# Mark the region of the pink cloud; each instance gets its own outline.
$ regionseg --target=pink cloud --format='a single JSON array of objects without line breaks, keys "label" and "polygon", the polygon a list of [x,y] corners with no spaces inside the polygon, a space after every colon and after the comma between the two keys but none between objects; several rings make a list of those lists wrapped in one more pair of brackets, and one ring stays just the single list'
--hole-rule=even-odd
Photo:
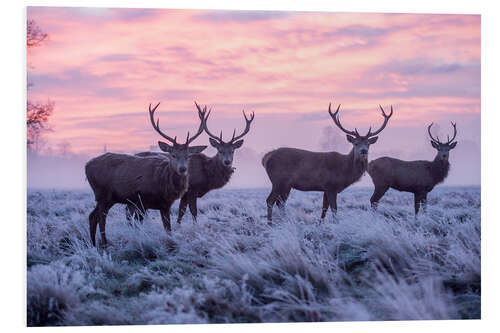
[{"label": "pink cloud", "polygon": [[171,134],[183,137],[197,125],[192,101],[213,106],[212,127],[230,133],[235,126],[241,126],[241,108],[256,112],[256,122],[244,145],[260,152],[274,148],[277,144],[317,149],[321,128],[333,125],[326,112],[329,101],[343,104],[342,116],[346,124],[364,129],[380,123],[378,105],[395,105],[395,114],[385,135],[388,148],[397,146],[396,136],[389,127],[413,127],[416,133],[430,121],[448,122],[451,114],[458,121],[474,122],[470,138],[479,137],[480,105],[480,17],[476,15],[458,15],[252,12],[29,7],[27,15],[51,36],[44,45],[28,53],[29,75],[35,86],[29,92],[29,98],[36,100],[54,99],[57,107],[50,121],[54,131],[46,134],[50,145],[70,140],[74,151],[93,153],[101,151],[104,143],[117,150],[145,150],[158,139],[147,120],[147,105],[151,102],[163,101],[159,115]]}]

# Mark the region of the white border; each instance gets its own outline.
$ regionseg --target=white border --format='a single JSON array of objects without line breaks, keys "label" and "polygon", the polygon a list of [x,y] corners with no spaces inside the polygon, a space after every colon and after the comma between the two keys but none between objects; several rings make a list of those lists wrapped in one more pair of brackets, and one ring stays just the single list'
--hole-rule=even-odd
[{"label": "white border", "polygon": [[[499,213],[496,209],[496,195],[499,184],[496,171],[498,163],[496,128],[500,122],[496,83],[499,79],[499,64],[500,58],[497,33],[499,29],[499,13],[493,1],[450,1],[423,0],[407,2],[382,0],[374,1],[264,1],[256,0],[237,5],[234,1],[213,0],[209,2],[183,0],[158,1],[142,0],[34,1],[13,1],[1,9],[2,36],[2,86],[3,108],[1,162],[3,187],[1,192],[2,213],[2,258],[2,285],[1,309],[3,329],[25,327],[25,281],[26,259],[25,247],[26,203],[26,172],[24,116],[25,100],[25,58],[24,43],[26,14],[24,6],[62,6],[156,8],[194,8],[284,10],[354,12],[387,12],[482,14],[482,203],[482,249],[482,282],[482,321],[434,321],[296,324],[180,325],[139,327],[148,331],[181,331],[202,330],[210,332],[220,331],[287,330],[323,330],[386,332],[403,332],[442,331],[449,328],[454,331],[493,330],[496,319],[499,293],[498,264]],[[122,327],[91,327],[92,331],[129,331],[140,328],[136,326]],[[88,328],[72,328],[80,330],[88,330]]]}]

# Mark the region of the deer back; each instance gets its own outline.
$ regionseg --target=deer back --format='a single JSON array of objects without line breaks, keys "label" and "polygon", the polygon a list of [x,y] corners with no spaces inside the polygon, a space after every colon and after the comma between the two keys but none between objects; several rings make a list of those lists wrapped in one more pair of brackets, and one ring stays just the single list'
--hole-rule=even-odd
[{"label": "deer back", "polygon": [[322,191],[329,187],[335,187],[341,190],[360,178],[366,167],[362,166],[355,167],[352,152],[346,155],[335,152],[313,152],[305,150],[293,148],[279,148],[265,155],[262,162],[266,170],[273,185],[288,184],[294,188],[301,190],[313,190]]},{"label": "deer back", "polygon": [[169,160],[164,157],[154,157],[152,156],[144,158],[123,154],[106,153],[89,161],[86,166],[86,172],[88,180],[96,195],[96,199],[99,200],[98,196],[104,196],[111,197],[114,202],[126,203],[130,200],[135,200],[139,192],[143,200],[155,202],[160,200],[174,197],[178,198],[187,190],[187,177],[183,177],[176,175],[170,167]]},{"label": "deer back", "polygon": [[417,192],[427,192],[433,189],[435,185],[443,180],[448,171],[448,166],[436,166],[434,161],[417,160],[415,161],[406,161],[389,157],[382,157],[369,162],[368,172],[374,183],[390,187],[400,191]]}]

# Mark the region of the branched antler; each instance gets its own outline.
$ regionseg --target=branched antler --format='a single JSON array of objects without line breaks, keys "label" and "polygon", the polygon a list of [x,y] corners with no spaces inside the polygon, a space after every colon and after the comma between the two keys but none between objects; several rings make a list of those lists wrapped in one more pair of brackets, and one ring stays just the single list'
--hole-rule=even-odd
[{"label": "branched antler", "polygon": [[[232,143],[240,139],[246,135],[249,131],[250,130],[250,126],[254,119],[254,113],[253,111],[249,119],[247,117],[244,110],[242,110],[242,112],[244,116],[246,122],[246,126],[242,134],[239,135],[235,137],[235,133],[236,129],[234,129],[232,138],[230,141],[230,143]],[[222,133],[221,131],[221,135],[222,137]]]},{"label": "branched antler", "polygon": [[449,139],[449,135],[448,138],[447,144],[449,144],[455,139],[457,132],[456,127],[456,123],[451,122],[452,127],[453,125],[454,132],[453,136],[451,140]]},{"label": "branched antler", "polygon": [[154,115],[154,113],[160,104],[160,102],[158,102],[158,104],[152,109],[151,110],[152,104],[149,105],[149,110],[150,120],[153,127],[162,137],[169,141],[173,144],[177,144],[176,140],[176,136],[173,140],[172,138],[161,131],[159,125],[159,119],[158,119],[155,124]]},{"label": "branched antler", "polygon": [[[204,122],[204,127],[203,127],[207,134],[212,138],[219,141],[222,141],[222,132],[221,130],[220,138],[210,132],[207,125],[207,121],[211,112],[211,108],[206,115]],[[204,107],[204,111],[202,111],[198,104],[195,101],[195,104],[200,114],[202,112],[206,112],[206,106]]]},{"label": "branched antler", "polygon": [[434,138],[431,133],[431,128],[433,124],[432,122],[428,127],[428,133],[432,141],[436,143],[441,144],[448,145],[452,143],[456,136],[457,132],[456,127],[456,123],[451,122],[452,128],[453,126],[454,132],[453,137],[450,139],[448,134],[447,139],[448,139],[446,143],[440,142],[439,137]]},{"label": "branched antler", "polygon": [[[331,108],[331,102],[329,105],[328,111],[334,122],[341,130],[347,134],[352,135],[356,137],[362,137],[359,133],[356,128],[352,131],[346,129],[342,126],[340,122],[339,115],[340,103],[337,109],[334,113],[332,113]],[[363,137],[368,138],[374,136],[381,132],[386,126],[388,122],[388,121],[393,114],[393,109],[391,105],[391,110],[390,114],[386,114],[382,107],[379,105],[382,112],[383,118],[384,116],[384,121],[381,127],[377,130],[375,132],[371,132],[371,125],[370,127],[367,134]]]},{"label": "branched antler", "polygon": [[352,135],[358,137],[360,136],[356,128],[355,131],[350,131],[344,128],[341,124],[339,119],[339,115],[338,115],[341,104],[338,105],[337,110],[333,113],[332,114],[331,108],[331,104],[330,102],[328,111],[332,119],[337,127],[347,134]]},{"label": "branched antler", "polygon": [[[153,109],[151,103],[149,106],[149,110],[150,120],[153,127],[161,136],[170,142],[174,145],[178,144],[176,140],[177,137],[172,138],[163,132],[161,130],[159,126],[159,119],[157,119],[155,123],[154,114],[156,110],[160,104],[160,101]],[[185,146],[188,145],[192,142],[203,132],[203,128],[205,120],[205,114],[206,110],[202,111],[198,108],[200,120],[200,125],[197,132],[194,136],[190,138],[190,134],[188,130]]]},{"label": "branched antler", "polygon": [[390,114],[386,114],[384,110],[381,105],[378,106],[380,107],[383,117],[384,117],[384,121],[381,127],[376,131],[372,133],[371,130],[371,126],[366,136],[367,137],[371,137],[376,135],[382,131],[386,126],[390,118],[393,114],[393,108],[391,104],[391,109]]},{"label": "branched antler", "polygon": [[206,111],[206,105],[205,107],[203,111],[202,111],[196,103],[195,101],[198,111],[198,113],[200,120],[200,124],[196,134],[193,137],[189,138],[190,133],[188,132],[185,145],[188,145],[196,139],[203,131],[204,124],[206,119],[205,117]]},{"label": "branched antler", "polygon": [[[235,128],[233,132],[232,139],[227,143],[232,143],[246,135],[249,131],[250,130],[250,126],[254,118],[254,111],[248,119],[243,109],[243,114],[246,122],[246,126],[242,134],[237,136],[235,136],[236,130]],[[210,114],[211,110],[210,110],[205,118],[204,125],[205,132],[212,138],[216,140],[221,143],[223,143],[222,132],[221,130],[219,137],[213,134],[209,131],[207,121]],[[199,106],[197,104],[198,110],[200,110]]]}]

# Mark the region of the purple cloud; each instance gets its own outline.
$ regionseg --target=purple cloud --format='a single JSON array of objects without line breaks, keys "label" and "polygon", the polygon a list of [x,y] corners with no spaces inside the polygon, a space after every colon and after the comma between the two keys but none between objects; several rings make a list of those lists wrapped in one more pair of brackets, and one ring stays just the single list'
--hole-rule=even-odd
[{"label": "purple cloud", "polygon": [[205,21],[222,23],[229,22],[239,22],[244,23],[248,22],[269,20],[285,18],[290,16],[299,14],[299,12],[270,11],[258,11],[222,10],[220,11],[212,11],[198,15],[197,18]]},{"label": "purple cloud", "polygon": [[29,78],[34,84],[33,90],[50,92],[54,91],[69,92],[79,91],[80,96],[88,96],[104,98],[120,98],[124,96],[128,96],[133,95],[133,90],[128,88],[107,86],[110,81],[122,78],[122,74],[118,73],[99,75],[90,74],[78,69],[72,69],[64,71],[57,75],[45,74],[34,74],[30,73]]}]

